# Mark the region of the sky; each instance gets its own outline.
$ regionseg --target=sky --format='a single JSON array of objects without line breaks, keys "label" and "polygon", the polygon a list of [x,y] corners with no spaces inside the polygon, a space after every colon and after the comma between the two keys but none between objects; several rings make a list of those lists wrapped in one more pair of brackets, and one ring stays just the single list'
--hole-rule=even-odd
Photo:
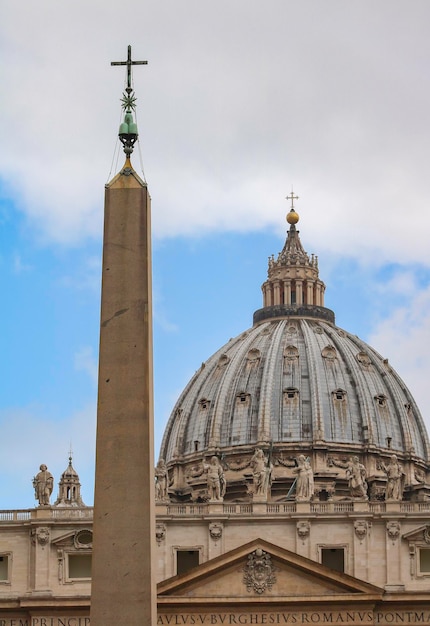
[{"label": "sky", "polygon": [[260,288],[267,275],[267,257],[282,250],[286,234],[287,196],[294,187],[301,240],[306,250],[319,256],[320,276],[327,284],[325,305],[335,311],[337,325],[361,337],[388,358],[411,390],[430,429],[430,401],[426,392],[430,375],[430,217],[429,213],[430,49],[430,3],[426,0],[258,0],[130,0],[124,5],[98,0],[43,0],[23,6],[14,0],[3,0],[0,24],[0,281],[3,303],[0,312],[0,509],[24,509],[36,506],[31,480],[42,462],[49,467],[57,485],[72,449],[73,463],[80,476],[84,503],[93,503],[101,258],[104,186],[124,164],[117,137],[126,71],[109,63],[125,60],[129,43],[135,60],[149,61],[133,70],[140,138],[132,158],[135,169],[146,178],[152,198],[155,430],[156,457],[164,427],[177,397],[200,364],[230,339],[252,326],[252,313],[263,305]]}]

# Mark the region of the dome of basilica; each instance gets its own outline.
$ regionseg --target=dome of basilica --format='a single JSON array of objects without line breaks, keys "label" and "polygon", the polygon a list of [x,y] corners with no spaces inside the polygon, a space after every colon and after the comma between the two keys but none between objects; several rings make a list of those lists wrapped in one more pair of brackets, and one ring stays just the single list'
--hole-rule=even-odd
[{"label": "dome of basilica", "polygon": [[319,277],[317,256],[306,254],[296,228],[298,215],[292,208],[294,215],[287,220],[290,226],[284,247],[277,258],[269,257],[268,278],[262,287],[263,307],[254,313],[253,326],[224,345],[201,366],[179,397],[167,425],[159,456],[166,461],[170,478],[170,499],[180,501],[205,499],[202,464],[206,458],[217,457],[226,475],[225,501],[245,501],[252,497],[250,465],[255,450],[261,450],[272,467],[271,497],[275,500],[287,499],[293,487],[297,458],[303,454],[313,467],[316,493],[320,499],[342,498],[348,494],[344,471],[351,458],[358,458],[366,470],[370,498],[381,499],[384,491],[384,467],[394,455],[402,463],[405,476],[405,498],[418,498],[428,470],[429,442],[423,420],[414,399],[404,383],[385,358],[358,337],[336,326],[334,312],[324,307],[325,286]]}]

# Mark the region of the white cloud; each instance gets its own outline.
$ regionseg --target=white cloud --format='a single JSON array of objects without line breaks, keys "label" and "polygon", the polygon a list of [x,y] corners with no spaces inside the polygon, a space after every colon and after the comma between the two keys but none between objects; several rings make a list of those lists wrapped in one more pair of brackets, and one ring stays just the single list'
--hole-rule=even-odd
[{"label": "white cloud", "polygon": [[386,318],[375,327],[368,338],[369,343],[379,351],[384,357],[388,357],[390,362],[405,382],[417,401],[429,431],[430,429],[430,401],[428,395],[428,374],[430,370],[430,286],[416,292],[405,306],[392,310]]},{"label": "white cloud", "polygon": [[2,82],[12,96],[5,99],[1,123],[4,149],[0,164],[4,184],[41,237],[64,244],[100,235],[103,192],[120,117],[119,100],[123,84],[123,68],[110,68],[110,61],[125,58],[127,43],[132,43],[135,58],[148,58],[149,66],[135,68],[139,123],[145,167],[153,200],[154,233],[157,237],[225,230],[254,230],[280,223],[287,206],[283,200],[292,184],[301,197],[298,207],[321,254],[325,249],[381,263],[390,260],[426,262],[430,225],[426,204],[430,91],[426,77],[430,54],[430,43],[426,27],[430,14],[430,5],[421,2],[383,1],[372,7],[356,0],[345,5],[329,0],[323,4],[273,1],[270,8],[254,0],[198,2],[150,1],[143,5],[134,0],[127,5],[128,42],[117,40],[118,11],[97,0],[90,4],[77,0],[72,4],[45,0],[22,13],[18,4],[7,0],[2,19],[3,50]]}]

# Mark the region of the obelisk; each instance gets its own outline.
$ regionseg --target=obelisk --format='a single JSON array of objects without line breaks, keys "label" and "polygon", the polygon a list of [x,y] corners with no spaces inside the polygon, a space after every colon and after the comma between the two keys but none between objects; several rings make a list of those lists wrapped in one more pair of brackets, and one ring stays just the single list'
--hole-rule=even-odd
[{"label": "obelisk", "polygon": [[115,64],[127,65],[127,85],[122,100],[124,120],[118,133],[126,154],[125,167],[106,185],[103,251],[99,370],[96,451],[96,469],[92,573],[91,626],[154,626],[156,622],[156,592],[153,563],[153,544],[155,537],[153,422],[152,294],[151,263],[150,197],[146,183],[138,176],[131,165],[130,158],[137,135],[137,127],[133,118],[136,99],[131,84],[131,49],[129,45],[127,61]]}]

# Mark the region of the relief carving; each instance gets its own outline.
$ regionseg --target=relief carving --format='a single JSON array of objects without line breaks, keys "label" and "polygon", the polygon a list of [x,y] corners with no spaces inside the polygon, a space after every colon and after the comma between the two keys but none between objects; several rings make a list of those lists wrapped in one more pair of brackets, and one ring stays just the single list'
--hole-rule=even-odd
[{"label": "relief carving", "polygon": [[356,535],[361,542],[365,537],[370,529],[370,524],[365,520],[356,520],[354,523],[354,530]]},{"label": "relief carving", "polygon": [[209,531],[211,538],[215,541],[221,539],[223,531],[223,525],[219,523],[212,523],[210,524],[209,525]]},{"label": "relief carving", "polygon": [[298,521],[296,525],[297,532],[298,536],[302,539],[304,539],[308,537],[310,533],[310,522],[308,521]]},{"label": "relief carving", "polygon": [[386,527],[388,536],[394,541],[395,540],[399,537],[400,533],[400,523],[396,521],[390,521],[389,523],[388,521]]},{"label": "relief carving", "polygon": [[276,465],[280,465],[286,467],[292,468],[296,467],[296,463],[295,458],[291,457],[285,459],[281,456],[276,456],[278,457],[274,457],[274,464]]},{"label": "relief carving", "polygon": [[58,580],[61,582],[63,579],[63,570],[64,558],[64,554],[63,550],[57,550],[58,570]]},{"label": "relief carving", "polygon": [[276,569],[271,562],[271,556],[261,549],[257,549],[248,556],[248,561],[246,565],[243,569],[244,574],[243,581],[245,583],[248,592],[254,591],[259,594],[263,593],[267,590],[271,590],[276,581],[275,570]]},{"label": "relief carving", "polygon": [[162,541],[164,541],[166,533],[166,527],[164,524],[158,523],[156,525],[156,532],[155,530],[157,544],[159,544],[160,545]]},{"label": "relief carving", "polygon": [[50,537],[50,532],[48,527],[40,527],[35,529],[32,529],[31,534],[32,542],[34,546],[37,543],[42,546],[48,545]]},{"label": "relief carving", "polygon": [[414,475],[417,482],[421,484],[424,484],[426,479],[426,476],[424,471],[418,468],[415,468]]},{"label": "relief carving", "polygon": [[199,477],[203,474],[204,470],[201,464],[196,464],[186,468],[185,475],[186,480],[188,481],[194,478],[198,478]]},{"label": "relief carving", "polygon": [[235,471],[240,471],[246,468],[250,465],[250,457],[244,458],[238,457],[240,458],[235,459],[231,459],[228,464],[225,461],[225,465],[226,465],[228,470]]},{"label": "relief carving", "polygon": [[327,459],[327,466],[331,468],[332,467],[338,467],[343,469],[347,469],[348,465],[348,461],[347,457],[343,457],[340,459],[335,458],[331,456],[330,455]]}]

